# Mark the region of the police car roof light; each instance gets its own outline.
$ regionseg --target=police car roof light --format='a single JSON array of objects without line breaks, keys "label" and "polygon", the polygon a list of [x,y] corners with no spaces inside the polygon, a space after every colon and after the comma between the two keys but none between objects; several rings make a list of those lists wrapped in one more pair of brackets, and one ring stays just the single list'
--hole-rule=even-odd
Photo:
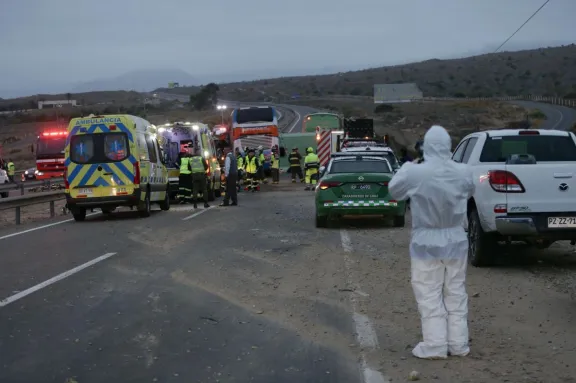
[{"label": "police car roof light", "polygon": [[524,130],[517,133],[520,135],[540,135],[540,132],[536,130]]}]

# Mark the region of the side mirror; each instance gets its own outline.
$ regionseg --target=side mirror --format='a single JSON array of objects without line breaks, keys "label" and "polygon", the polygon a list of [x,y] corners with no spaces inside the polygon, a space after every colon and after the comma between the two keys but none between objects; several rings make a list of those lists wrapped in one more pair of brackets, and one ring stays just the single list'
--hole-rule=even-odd
[{"label": "side mirror", "polygon": [[321,166],[319,169],[319,174],[321,178],[324,174],[326,170],[326,167],[325,166]]}]

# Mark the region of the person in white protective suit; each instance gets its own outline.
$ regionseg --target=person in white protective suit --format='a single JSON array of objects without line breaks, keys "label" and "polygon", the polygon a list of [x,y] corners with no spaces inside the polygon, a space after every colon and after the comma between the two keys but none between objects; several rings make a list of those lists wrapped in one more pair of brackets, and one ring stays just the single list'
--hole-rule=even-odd
[{"label": "person in white protective suit", "polygon": [[396,200],[411,200],[412,231],[410,247],[411,265],[411,281],[421,318],[423,340],[412,351],[413,355],[419,358],[434,359],[445,359],[448,355],[465,356],[470,352],[467,320],[468,310],[468,296],[465,288],[468,248],[468,242],[465,230],[467,223],[467,202],[474,192],[474,187],[472,171],[467,165],[457,163],[451,160],[451,139],[447,131],[441,126],[432,126],[424,136],[423,150],[424,160],[420,165],[408,161],[393,177],[389,185],[389,194]]}]

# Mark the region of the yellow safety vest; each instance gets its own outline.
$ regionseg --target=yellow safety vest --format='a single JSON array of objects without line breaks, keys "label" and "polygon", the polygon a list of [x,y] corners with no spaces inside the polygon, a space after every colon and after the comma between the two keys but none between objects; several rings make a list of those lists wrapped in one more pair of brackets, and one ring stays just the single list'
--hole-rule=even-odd
[{"label": "yellow safety vest", "polygon": [[257,168],[258,168],[257,164],[257,160],[256,156],[252,157],[253,158],[248,157],[244,160],[246,161],[245,165],[245,169],[247,173],[249,173],[253,174],[257,172]]},{"label": "yellow safety vest", "polygon": [[191,166],[192,172],[193,174],[204,173],[205,171],[204,165],[203,163],[204,159],[200,156],[195,156],[191,158]]},{"label": "yellow safety vest", "polygon": [[279,160],[277,156],[278,155],[272,154],[271,159],[271,168],[274,169],[279,169]]},{"label": "yellow safety vest", "polygon": [[180,172],[180,174],[191,174],[190,165],[190,158],[186,157],[182,157],[184,158],[181,158]]},{"label": "yellow safety vest", "polygon": [[238,169],[243,168],[244,164],[244,158],[240,155],[238,156],[237,157],[237,167],[240,168]]},{"label": "yellow safety vest", "polygon": [[305,158],[304,164],[306,169],[318,169],[319,167],[319,158],[316,154],[312,153],[309,153]]},{"label": "yellow safety vest", "polygon": [[15,172],[15,164],[13,162],[9,162],[8,165],[8,175],[10,176],[14,176]]}]

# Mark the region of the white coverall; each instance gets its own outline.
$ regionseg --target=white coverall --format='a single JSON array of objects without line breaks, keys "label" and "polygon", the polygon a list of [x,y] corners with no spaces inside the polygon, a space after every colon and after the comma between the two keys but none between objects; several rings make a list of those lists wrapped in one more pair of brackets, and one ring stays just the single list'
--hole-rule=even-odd
[{"label": "white coverall", "polygon": [[389,192],[392,198],[399,200],[411,199],[412,230],[410,247],[411,265],[411,281],[421,318],[423,340],[412,351],[413,355],[420,358],[435,359],[444,359],[447,355],[464,356],[470,352],[467,318],[468,312],[468,298],[465,287],[468,249],[468,240],[464,229],[467,224],[467,202],[474,192],[474,185],[472,171],[467,165],[457,163],[451,160],[451,139],[447,131],[441,126],[432,126],[427,132],[424,138],[423,150],[425,162],[418,164],[407,162],[393,177],[389,185]]}]

